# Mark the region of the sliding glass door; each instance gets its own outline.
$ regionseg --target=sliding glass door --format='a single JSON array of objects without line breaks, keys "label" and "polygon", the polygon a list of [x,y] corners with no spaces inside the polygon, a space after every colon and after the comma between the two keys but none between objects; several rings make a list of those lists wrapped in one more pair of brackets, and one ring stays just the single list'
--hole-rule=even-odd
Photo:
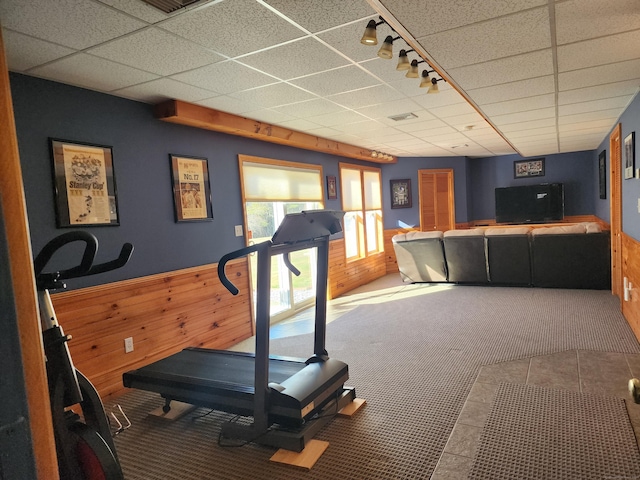
[{"label": "sliding glass door", "polygon": [[[241,174],[243,185],[243,198],[245,210],[247,244],[259,243],[271,239],[286,214],[323,208],[322,172],[319,166],[294,163],[240,156]],[[291,252],[290,261],[301,273],[297,277],[287,268],[281,255],[272,257],[270,294],[270,308],[271,322],[279,321],[292,315],[297,311],[313,304],[316,290],[316,248]],[[256,299],[257,258],[253,253],[250,257],[250,264],[253,298]]]}]

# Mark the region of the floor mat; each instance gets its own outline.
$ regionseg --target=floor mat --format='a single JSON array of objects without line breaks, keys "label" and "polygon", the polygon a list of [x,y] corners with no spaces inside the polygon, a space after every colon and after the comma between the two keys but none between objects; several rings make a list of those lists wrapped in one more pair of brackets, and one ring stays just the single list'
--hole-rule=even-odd
[{"label": "floor mat", "polygon": [[478,451],[469,478],[498,480],[503,479],[573,479],[640,478],[640,454],[623,399],[519,384],[501,383],[498,388],[494,402],[482,434]]}]

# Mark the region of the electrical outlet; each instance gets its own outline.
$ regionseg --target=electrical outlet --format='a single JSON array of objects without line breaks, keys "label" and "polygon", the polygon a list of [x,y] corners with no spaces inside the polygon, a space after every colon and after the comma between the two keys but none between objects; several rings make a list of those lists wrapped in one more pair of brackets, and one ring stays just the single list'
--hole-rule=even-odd
[{"label": "electrical outlet", "polygon": [[238,237],[243,235],[243,229],[242,225],[236,225],[235,228],[235,236]]},{"label": "electrical outlet", "polygon": [[134,349],[133,343],[133,339],[132,337],[128,337],[124,339],[125,347],[125,353],[129,353],[133,351]]}]

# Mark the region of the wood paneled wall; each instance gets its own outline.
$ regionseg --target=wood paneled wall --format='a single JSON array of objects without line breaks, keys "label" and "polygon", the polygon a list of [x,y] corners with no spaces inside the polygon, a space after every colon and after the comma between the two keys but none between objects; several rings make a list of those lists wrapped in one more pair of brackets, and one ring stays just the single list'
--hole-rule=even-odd
[{"label": "wood paneled wall", "polygon": [[631,327],[636,337],[640,340],[640,243],[622,232],[622,268],[623,276],[626,277],[633,287],[630,293],[629,301],[625,301],[621,298],[623,316],[624,316]]},{"label": "wood paneled wall", "polygon": [[[92,381],[102,397],[122,391],[122,373],[145,365],[188,347],[226,348],[253,335],[247,258],[227,263],[226,274],[241,292],[235,297],[218,281],[217,264],[197,267],[55,294],[51,296],[58,319],[65,332],[73,336],[69,346],[76,367]],[[125,354],[123,340],[128,337],[133,337],[134,351]]]},{"label": "wood paneled wall", "polygon": [[[73,337],[69,345],[76,367],[90,379],[103,397],[120,393],[123,389],[122,373],[143,366],[188,347],[199,347],[224,349],[254,335],[254,328],[251,309],[248,263],[245,258],[227,263],[227,275],[240,291],[239,295],[233,296],[218,282],[217,265],[208,265],[81,289],[53,294],[52,298],[58,319],[65,332]],[[343,239],[330,241],[328,296],[334,298],[386,274],[384,254],[375,255],[368,258],[346,263]],[[124,354],[124,340],[127,336],[133,338],[134,352]]]}]

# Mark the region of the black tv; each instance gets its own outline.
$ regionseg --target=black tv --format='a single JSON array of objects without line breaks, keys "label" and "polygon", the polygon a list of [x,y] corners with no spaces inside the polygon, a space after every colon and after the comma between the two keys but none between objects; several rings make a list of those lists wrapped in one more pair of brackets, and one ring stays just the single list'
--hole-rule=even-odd
[{"label": "black tv", "polygon": [[544,223],[564,220],[564,189],[562,183],[553,183],[551,184],[544,184],[495,188],[495,205],[496,223]]}]

